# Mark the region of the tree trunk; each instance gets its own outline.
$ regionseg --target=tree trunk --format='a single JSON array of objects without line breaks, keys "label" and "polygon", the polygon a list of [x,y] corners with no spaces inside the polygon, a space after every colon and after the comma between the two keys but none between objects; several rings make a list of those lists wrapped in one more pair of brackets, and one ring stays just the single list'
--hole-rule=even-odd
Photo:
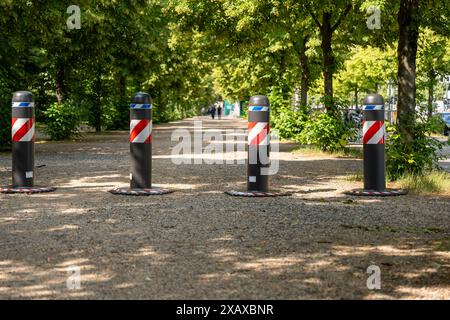
[{"label": "tree trunk", "polygon": [[354,96],[355,94],[355,109],[358,109],[358,85],[355,85]]},{"label": "tree trunk", "polygon": [[284,101],[286,101],[289,99],[290,89],[287,84],[287,83],[284,78],[287,68],[286,50],[284,50],[280,52],[279,57],[279,72],[276,78],[275,86],[281,90],[281,95]]},{"label": "tree trunk", "polygon": [[398,128],[402,141],[410,144],[413,140],[413,135],[415,116],[416,84],[415,85],[416,75],[416,65],[417,45],[419,33],[419,0],[400,0],[400,9],[398,14],[399,34],[398,51],[397,49],[398,61],[398,102],[397,106],[398,118]]},{"label": "tree trunk", "polygon": [[434,83],[436,75],[435,71],[431,68],[429,71],[428,75],[429,79],[428,86],[428,95],[427,114],[429,120],[432,116],[433,114],[433,110],[434,90]]},{"label": "tree trunk", "polygon": [[285,60],[286,51],[284,50],[280,52],[279,57],[279,67],[278,82],[281,82],[285,73],[286,67],[286,58]]},{"label": "tree trunk", "polygon": [[36,120],[39,121],[46,117],[43,117],[44,113],[44,111],[42,107],[41,109],[41,105],[45,105],[46,97],[46,85],[45,81],[41,78],[40,77],[37,86],[37,94],[35,98],[35,106]]},{"label": "tree trunk", "polygon": [[322,24],[317,18],[310,6],[306,2],[305,6],[319,29],[321,34],[321,47],[323,55],[323,68],[324,82],[325,104],[328,112],[333,111],[333,75],[335,67],[335,61],[332,48],[332,39],[333,33],[341,24],[352,9],[352,4],[348,3],[344,11],[340,15],[336,22],[332,25],[332,12],[323,12],[322,19]]},{"label": "tree trunk", "polygon": [[300,102],[302,106],[306,106],[307,104],[307,100],[309,88],[309,80],[310,74],[309,67],[308,63],[309,63],[308,57],[306,54],[307,48],[308,36],[304,36],[303,43],[299,53],[300,57],[300,63],[302,75],[301,76],[301,97]]},{"label": "tree trunk", "polygon": [[122,75],[120,75],[119,80],[119,96],[121,103],[127,100],[126,93],[126,77]]},{"label": "tree trunk", "polygon": [[321,32],[321,47],[323,54],[323,65],[324,87],[324,91],[326,99],[328,100],[326,106],[328,112],[331,107],[331,103],[333,96],[333,79],[334,63],[334,59],[332,47],[332,39],[333,31],[331,21],[332,13],[323,12],[323,18]]},{"label": "tree trunk", "polygon": [[65,76],[65,69],[64,62],[60,60],[57,64],[56,77],[56,96],[58,104],[63,102],[66,95]]},{"label": "tree trunk", "polygon": [[101,130],[101,99],[102,93],[101,74],[101,70],[97,70],[96,75],[95,73],[94,85],[95,105],[94,104],[93,109],[94,125],[96,132],[100,132]]},{"label": "tree trunk", "polygon": [[116,121],[115,126],[118,129],[125,129],[130,126],[129,125],[129,97],[127,97],[127,92],[126,87],[127,79],[125,75],[119,75],[119,102],[117,106],[116,107],[117,112],[119,113]]}]

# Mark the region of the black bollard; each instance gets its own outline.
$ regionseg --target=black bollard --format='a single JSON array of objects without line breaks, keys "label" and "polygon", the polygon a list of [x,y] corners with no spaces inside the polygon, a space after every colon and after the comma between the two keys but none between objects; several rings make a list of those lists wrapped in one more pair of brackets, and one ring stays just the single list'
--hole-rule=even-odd
[{"label": "black bollard", "polygon": [[117,195],[146,196],[153,195],[159,195],[171,193],[172,191],[167,189],[152,187],[152,103],[150,95],[144,92],[140,92],[133,95],[130,107],[130,134],[129,138],[130,142],[131,167],[130,178],[130,188],[114,188],[108,192]]},{"label": "black bollard", "polygon": [[250,97],[248,111],[248,153],[247,176],[247,191],[269,192],[269,176],[261,174],[261,169],[270,167],[269,160],[270,136],[269,137],[270,127],[270,106],[268,98],[261,95]]},{"label": "black bollard", "polygon": [[232,196],[243,197],[267,197],[290,196],[291,192],[274,191],[269,191],[270,154],[270,104],[267,96],[257,95],[250,98],[248,109],[248,141],[247,184],[247,191],[226,191],[225,193]]},{"label": "black bollard", "polygon": [[13,94],[12,103],[12,120],[11,124],[12,144],[12,186],[0,187],[0,193],[41,193],[55,191],[54,187],[34,187],[35,169],[34,163],[35,125],[35,111],[33,97],[32,93],[27,91],[18,91]]},{"label": "black bollard", "polygon": [[18,91],[13,94],[12,103],[12,184],[13,188],[26,187],[30,188],[34,186],[34,151],[35,129],[35,115],[33,97],[32,93],[27,91]]},{"label": "black bollard", "polygon": [[364,190],[380,191],[378,192],[385,191],[386,187],[385,178],[385,126],[384,122],[385,118],[384,111],[384,100],[382,96],[378,94],[371,94],[366,96],[363,102],[363,142],[364,164]]},{"label": "black bollard", "polygon": [[364,158],[363,162],[364,172],[364,189],[358,189],[345,192],[345,194],[356,196],[395,196],[407,194],[407,190],[386,189],[385,170],[385,121],[384,100],[382,96],[378,94],[370,94],[363,100],[363,152]]},{"label": "black bollard", "polygon": [[130,144],[131,162],[130,185],[130,189],[151,189],[152,150],[152,103],[149,94],[141,92],[134,94],[130,108]]}]

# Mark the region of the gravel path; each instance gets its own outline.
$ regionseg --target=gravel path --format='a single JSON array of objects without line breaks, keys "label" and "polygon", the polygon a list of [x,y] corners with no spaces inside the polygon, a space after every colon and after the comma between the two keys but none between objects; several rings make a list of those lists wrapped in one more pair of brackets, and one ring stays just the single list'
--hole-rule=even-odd
[{"label": "gravel path", "polygon": [[[446,197],[407,196],[390,198],[353,198],[342,195],[343,190],[360,187],[362,183],[347,181],[344,176],[362,171],[362,162],[356,159],[306,156],[290,152],[294,145],[282,144],[279,153],[272,154],[273,159],[280,158],[280,172],[270,180],[274,189],[296,191],[292,197],[251,199],[226,196],[222,191],[245,188],[246,166],[241,164],[194,164],[174,165],[170,159],[171,149],[175,144],[170,138],[174,128],[184,128],[192,132],[193,120],[187,120],[155,127],[154,135],[153,181],[155,185],[177,190],[170,195],[147,197],[113,196],[106,191],[117,185],[126,186],[128,181],[129,154],[128,133],[120,132],[86,136],[82,141],[61,143],[43,142],[37,144],[36,165],[46,165],[36,169],[37,184],[58,186],[57,192],[38,195],[0,195],[0,299],[19,298],[58,299],[75,298],[102,299],[106,298],[169,299],[181,298],[196,299],[244,298],[251,299],[281,298],[286,299],[361,299],[385,298],[390,299],[450,299],[450,199]],[[229,128],[246,128],[243,120],[209,121],[205,117],[202,131],[215,132]],[[372,264],[381,269],[381,290],[369,290],[366,285],[367,269]],[[68,266],[79,266],[81,274],[80,288],[73,290],[67,288]],[[3,152],[0,156],[0,183],[10,183],[10,155]],[[245,153],[228,153],[227,157],[237,156],[245,160]]]}]

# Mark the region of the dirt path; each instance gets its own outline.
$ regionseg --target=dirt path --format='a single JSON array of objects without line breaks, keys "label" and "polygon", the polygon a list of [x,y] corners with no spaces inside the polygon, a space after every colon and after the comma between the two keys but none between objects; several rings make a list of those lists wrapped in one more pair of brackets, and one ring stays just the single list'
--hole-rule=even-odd
[{"label": "dirt path", "polygon": [[[409,196],[381,199],[360,199],[346,197],[341,192],[361,185],[345,180],[345,176],[361,170],[363,164],[359,160],[339,158],[318,158],[291,153],[292,145],[283,144],[279,153],[271,156],[280,158],[280,173],[271,179],[271,185],[276,189],[298,191],[293,197],[252,199],[231,197],[224,194],[224,190],[245,189],[246,166],[241,164],[189,165],[174,165],[170,159],[171,149],[176,143],[169,139],[174,128],[185,128],[192,131],[192,119],[157,127],[154,136],[153,180],[156,185],[177,190],[173,194],[150,197],[131,197],[113,196],[106,191],[117,185],[127,185],[129,161],[127,132],[88,136],[80,142],[37,144],[36,165],[46,165],[36,170],[37,183],[59,187],[56,193],[37,195],[0,195],[0,298],[136,298],[140,299],[205,298],[284,298],[289,299],[332,298],[412,298],[450,299],[450,198]],[[245,121],[208,121],[203,122],[204,130],[211,131],[245,127]],[[381,269],[381,290],[369,290],[366,285],[367,269],[372,264]],[[79,266],[81,273],[81,289],[69,290],[66,285],[69,266]],[[0,154],[0,183],[10,183],[10,154]]]}]

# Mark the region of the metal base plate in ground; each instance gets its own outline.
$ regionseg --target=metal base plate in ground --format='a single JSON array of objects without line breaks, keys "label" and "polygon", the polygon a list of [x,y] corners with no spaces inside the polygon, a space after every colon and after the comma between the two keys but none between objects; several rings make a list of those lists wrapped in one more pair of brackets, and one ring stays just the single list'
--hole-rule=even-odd
[{"label": "metal base plate in ground", "polygon": [[250,191],[236,191],[232,190],[234,191],[226,191],[225,193],[232,196],[241,197],[271,197],[288,196],[292,195],[292,192],[270,192]]},{"label": "metal base plate in ground", "polygon": [[9,194],[18,194],[16,193],[25,194],[46,193],[55,191],[57,189],[53,187],[14,187],[10,186],[8,187],[0,187],[0,193]]},{"label": "metal base plate in ground", "polygon": [[344,192],[344,194],[348,195],[357,196],[376,196],[381,197],[394,196],[398,196],[407,194],[407,190],[399,189],[387,189],[383,191],[368,190],[360,189],[354,189],[356,190],[352,190]]},{"label": "metal base plate in ground", "polygon": [[109,192],[115,195],[123,195],[140,196],[161,195],[171,193],[172,191],[167,189],[159,188],[140,189],[120,188],[115,188],[109,191]]}]

